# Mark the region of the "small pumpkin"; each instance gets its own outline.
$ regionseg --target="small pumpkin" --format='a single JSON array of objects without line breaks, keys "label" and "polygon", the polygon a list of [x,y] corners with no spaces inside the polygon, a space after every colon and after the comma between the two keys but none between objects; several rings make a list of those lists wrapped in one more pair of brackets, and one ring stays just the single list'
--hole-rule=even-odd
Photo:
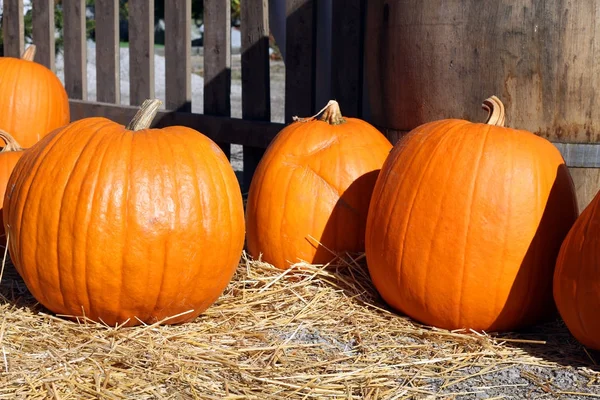
[{"label": "small pumpkin", "polygon": [[289,268],[291,264],[301,261],[317,264],[329,263],[335,257],[334,253],[364,251],[364,236],[367,212],[371,195],[379,170],[393,145],[375,128],[361,119],[343,117],[336,101],[330,101],[322,111],[314,117],[298,118],[279,133],[269,146],[256,169],[249,191],[246,211],[247,227],[247,248],[250,254],[256,258],[262,255],[262,259],[281,269]]},{"label": "small pumpkin", "polygon": [[600,191],[581,214],[569,232],[562,245],[558,258],[554,275],[553,288],[554,298],[559,312],[569,330],[578,341],[591,349],[600,350],[600,319],[597,314],[600,304]]},{"label": "small pumpkin", "polygon": [[454,119],[434,121],[417,127],[397,143],[383,167],[375,187],[368,217],[366,235],[366,256],[369,271],[375,286],[385,301],[395,309],[423,323],[441,328],[498,331],[517,329],[557,315],[552,296],[552,278],[557,255],[562,242],[578,214],[573,182],[561,154],[551,142],[530,132],[504,127],[505,116],[502,102],[495,95],[483,103],[490,114],[486,124]]},{"label": "small pumpkin", "polygon": [[[0,152],[0,199],[4,198],[5,191],[11,174],[16,164],[23,154],[23,150],[17,141],[7,132],[0,130],[0,138],[5,142],[5,146]],[[4,231],[4,227],[2,223],[2,215],[0,212],[0,244],[6,243],[6,236]]]},{"label": "small pumpkin", "polygon": [[0,129],[10,133],[21,146],[29,148],[47,134],[55,129],[70,123],[69,100],[65,89],[58,77],[48,68],[33,61],[36,49],[35,45],[30,45],[20,58],[6,57],[0,57]]},{"label": "small pumpkin", "polygon": [[98,117],[81,119],[55,131],[27,150],[14,169],[4,199],[4,221],[11,259],[33,296],[48,309],[60,315],[82,316],[111,325],[134,325],[162,321],[171,324],[192,320],[216,300],[229,282],[239,262],[244,242],[244,221],[242,197],[236,177],[228,159],[214,142],[197,131],[186,127],[172,126],[161,129],[147,129],[161,102],[155,100],[146,102],[127,128],[108,119]]}]

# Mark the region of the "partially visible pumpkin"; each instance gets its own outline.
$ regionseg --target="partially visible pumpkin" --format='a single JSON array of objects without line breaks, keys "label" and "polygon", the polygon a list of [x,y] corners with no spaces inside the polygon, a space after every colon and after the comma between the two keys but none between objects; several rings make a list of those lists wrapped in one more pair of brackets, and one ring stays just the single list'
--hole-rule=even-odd
[{"label": "partially visible pumpkin", "polygon": [[[4,141],[5,145],[0,152],[0,199],[3,200],[8,181],[15,166],[23,154],[23,150],[17,141],[7,132],[0,130],[0,139]],[[0,244],[6,244],[6,237],[2,220],[2,215],[0,212]]]},{"label": "partially visible pumpkin", "polygon": [[244,216],[241,192],[234,172],[228,159],[214,142],[197,131],[186,127],[173,126],[161,129],[147,129],[161,101],[145,102],[137,116],[127,128],[105,118],[81,119],[53,132],[25,152],[13,171],[4,200],[4,222],[8,237],[11,259],[33,296],[48,309],[61,315],[82,316],[111,325],[119,324],[132,325],[161,321],[170,324],[192,320],[216,300],[229,282],[239,262],[244,242]]},{"label": "partially visible pumpkin", "polygon": [[364,251],[364,237],[366,218],[372,191],[380,168],[392,147],[391,143],[373,126],[360,119],[343,117],[337,102],[331,100],[321,112],[322,116],[297,120],[284,128],[271,143],[256,169],[249,191],[246,211],[247,225],[247,247],[250,254],[272,264],[281,269],[287,269],[291,264],[301,261],[318,264],[326,263],[335,258],[335,253]]},{"label": "partially visible pumpkin", "polygon": [[495,96],[483,103],[490,113],[487,125],[456,119],[441,120],[418,126],[397,143],[382,169],[374,191],[367,222],[366,243],[367,264],[374,284],[385,301],[397,310],[423,323],[441,328],[498,331],[513,330],[557,315],[552,296],[552,275],[561,243],[578,215],[575,193],[571,177],[560,153],[552,143],[530,132],[504,127],[504,106]]},{"label": "partially visible pumpkin", "polygon": [[589,348],[600,351],[600,319],[599,315],[600,303],[600,191],[581,214],[571,229],[563,243],[557,261],[553,282],[554,297],[559,313],[570,331],[576,339]]},{"label": "partially visible pumpkin", "polygon": [[11,57],[0,57],[0,129],[10,133],[21,146],[29,148],[47,134],[55,129],[70,123],[69,103],[66,91],[58,77],[48,68],[33,61],[35,54],[35,45],[30,45],[25,51],[20,59]]}]

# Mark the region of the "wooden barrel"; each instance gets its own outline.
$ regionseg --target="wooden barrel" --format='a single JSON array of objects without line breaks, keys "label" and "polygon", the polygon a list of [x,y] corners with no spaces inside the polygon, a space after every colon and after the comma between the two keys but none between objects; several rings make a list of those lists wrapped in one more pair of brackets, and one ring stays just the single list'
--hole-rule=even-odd
[{"label": "wooden barrel", "polygon": [[365,46],[365,64],[371,122],[385,132],[391,140],[423,123],[442,118],[461,118],[473,121],[484,121],[487,115],[481,108],[482,101],[491,95],[497,95],[506,106],[507,126],[531,131],[554,142],[564,155],[574,177],[581,210],[600,188],[600,104],[600,56],[600,1],[533,0],[369,0],[367,4],[367,16]]}]

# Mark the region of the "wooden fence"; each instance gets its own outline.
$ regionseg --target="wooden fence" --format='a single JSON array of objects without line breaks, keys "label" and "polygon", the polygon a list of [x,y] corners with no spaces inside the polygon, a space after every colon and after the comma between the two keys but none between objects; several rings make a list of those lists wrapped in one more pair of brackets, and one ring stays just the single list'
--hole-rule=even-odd
[{"label": "wooden fence", "polygon": [[[270,94],[268,0],[241,0],[242,118],[231,118],[231,75],[230,0],[204,0],[204,109],[202,114],[191,112],[191,0],[165,0],[165,70],[165,108],[155,120],[154,126],[183,125],[199,130],[218,143],[229,156],[230,143],[243,145],[243,190],[247,190],[252,174],[266,147],[284,124],[271,122]],[[128,122],[145,99],[154,97],[154,0],[129,0],[129,59],[130,106],[120,104],[120,83],[119,0],[95,0],[96,80],[97,102],[87,102],[87,57],[85,0],[63,0],[64,72],[66,89],[69,94],[72,120],[92,116],[104,116],[123,124]],[[317,0],[286,0],[285,122],[289,122],[293,115],[312,115],[317,110],[316,99]],[[332,0],[331,47],[331,64],[332,76],[330,94],[339,101],[346,116],[362,116],[362,57],[363,18],[365,0]],[[33,0],[33,41],[37,47],[36,61],[55,70],[54,0]],[[24,27],[23,0],[3,0],[4,55],[18,57],[24,49]]]}]

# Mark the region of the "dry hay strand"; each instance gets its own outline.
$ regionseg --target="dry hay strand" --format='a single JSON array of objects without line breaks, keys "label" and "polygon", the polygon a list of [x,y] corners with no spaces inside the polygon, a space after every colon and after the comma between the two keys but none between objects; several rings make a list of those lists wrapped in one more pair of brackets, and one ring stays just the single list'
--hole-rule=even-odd
[{"label": "dry hay strand", "polygon": [[258,260],[252,260],[244,254],[236,274],[220,299],[194,322],[175,326],[157,324],[128,328],[103,326],[84,320],[74,322],[53,315],[35,302],[15,270],[8,263],[1,283],[0,362],[0,398],[56,399],[292,399],[509,398],[513,397],[558,398],[600,396],[599,376],[591,354],[585,352],[558,321],[525,332],[499,337],[473,332],[450,332],[420,325],[389,310],[378,296],[370,281],[363,255],[347,255],[324,267],[298,263],[285,272]]}]

